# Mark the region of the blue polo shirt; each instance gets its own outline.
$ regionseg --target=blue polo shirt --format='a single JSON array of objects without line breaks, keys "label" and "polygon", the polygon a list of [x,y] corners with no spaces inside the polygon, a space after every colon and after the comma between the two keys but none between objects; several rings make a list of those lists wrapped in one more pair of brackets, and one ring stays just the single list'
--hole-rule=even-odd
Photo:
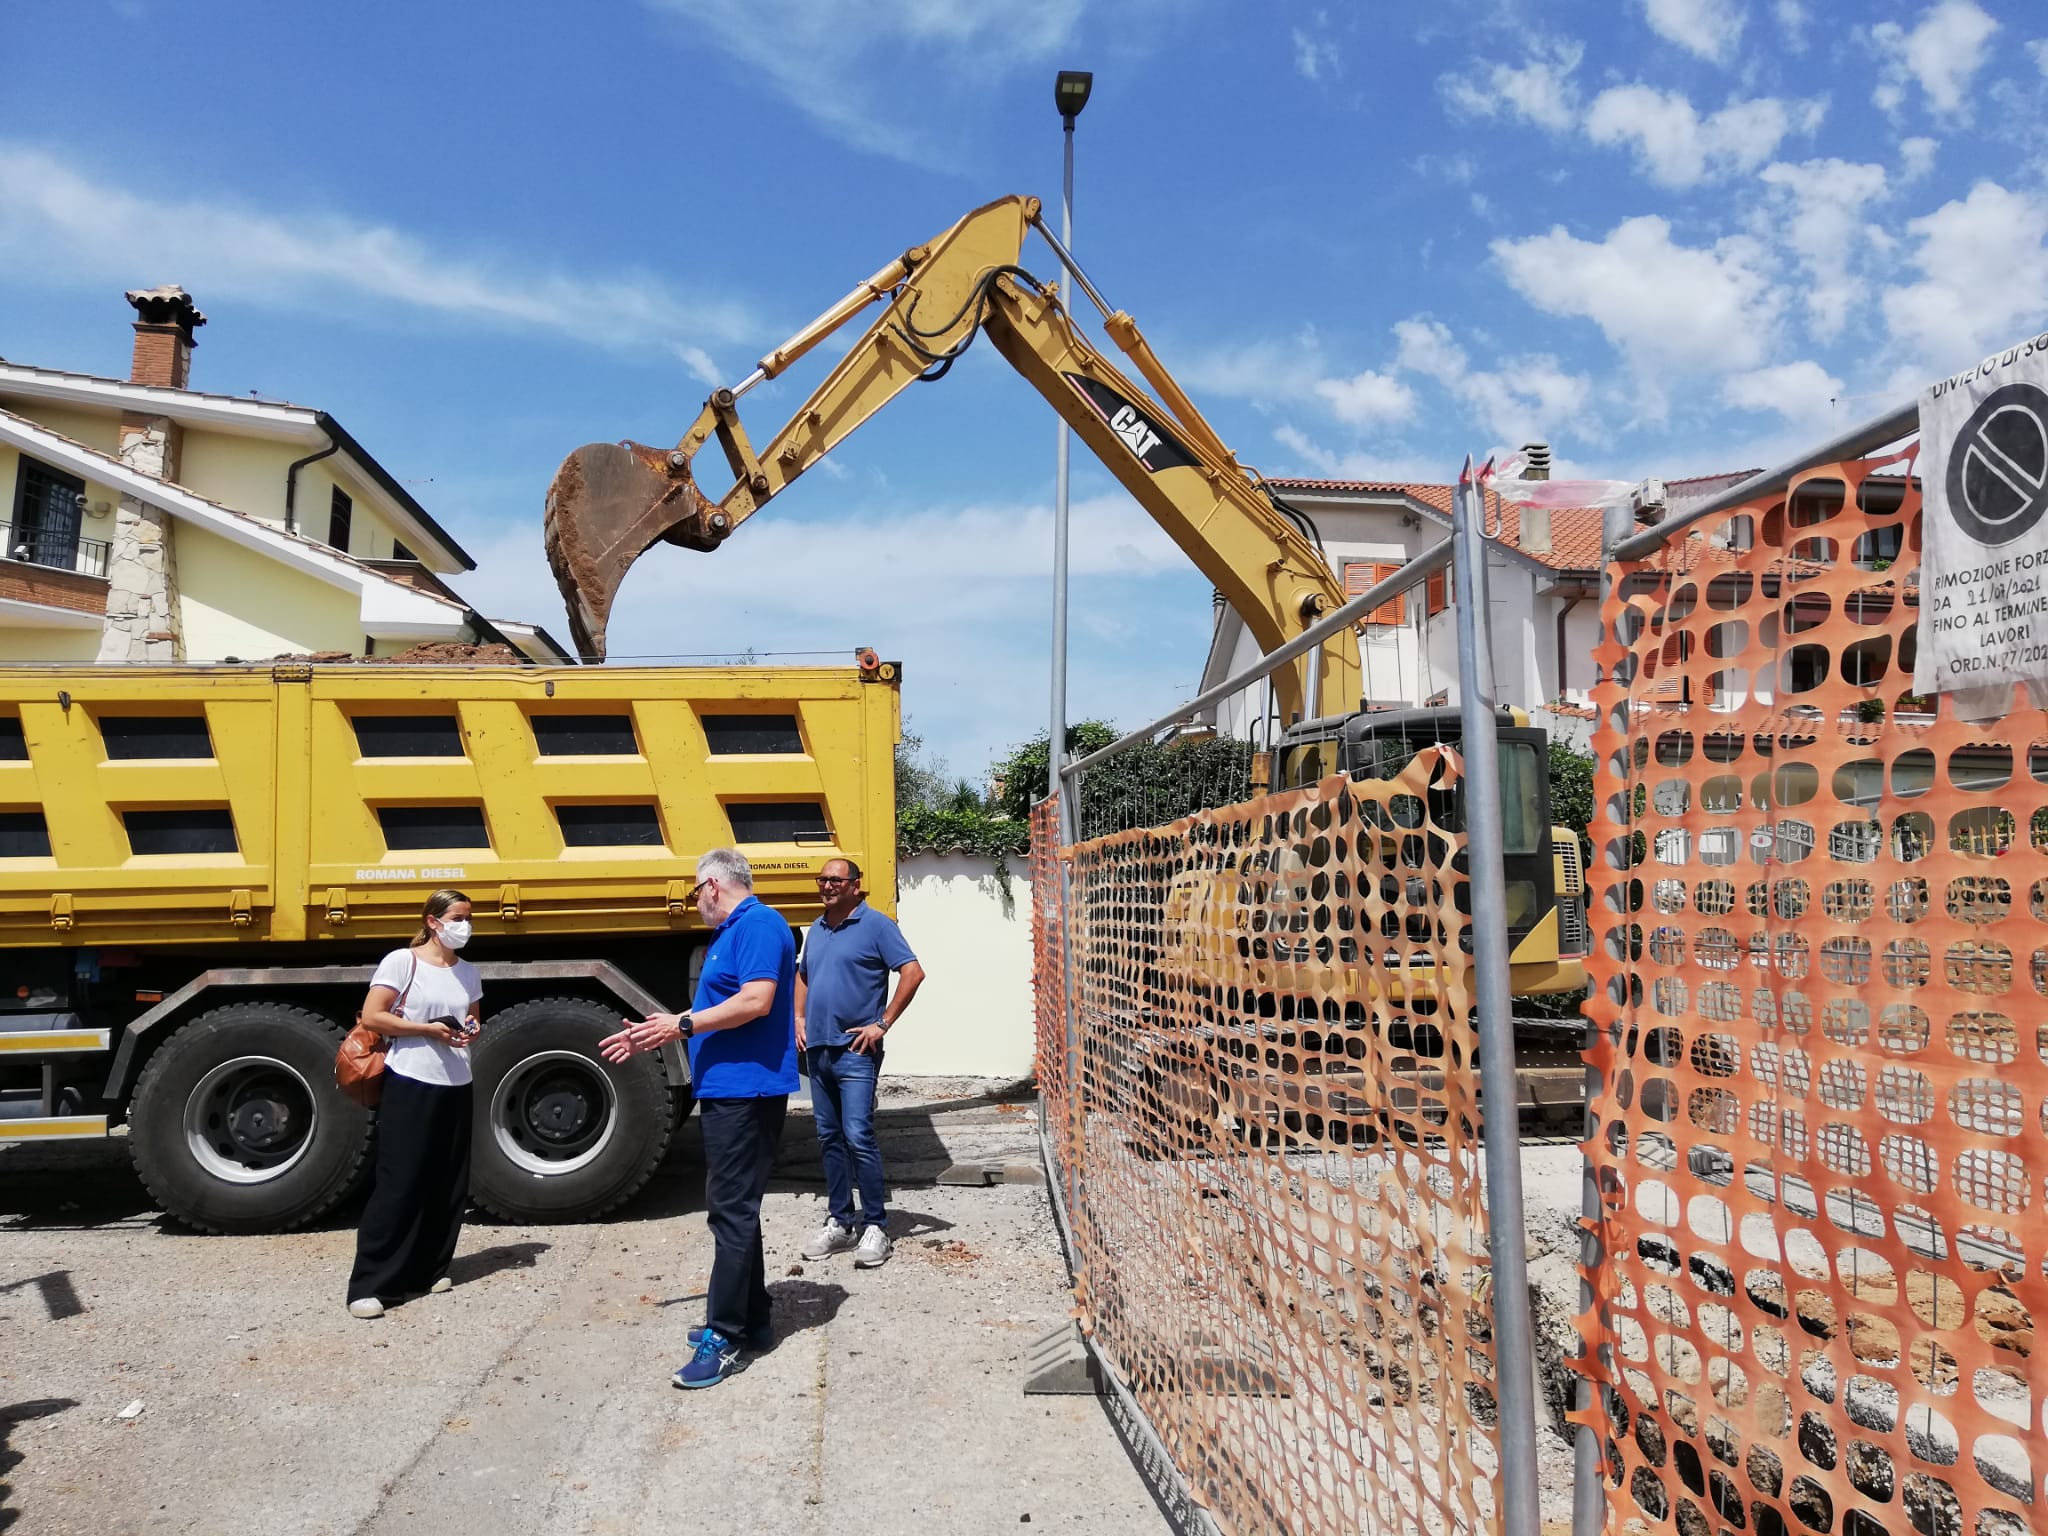
[{"label": "blue polo shirt", "polygon": [[893,919],[873,910],[863,900],[836,929],[822,916],[809,927],[798,968],[806,983],[806,1041],[810,1047],[847,1045],[851,1032],[880,1021],[886,1005],[889,974],[916,959]]},{"label": "blue polo shirt", "polygon": [[740,1027],[693,1036],[689,1042],[689,1058],[697,1098],[749,1098],[790,1094],[799,1090],[794,1031],[794,936],[785,919],[750,895],[715,930],[693,999],[693,1010],[702,1010],[735,996],[750,980],[773,980],[777,988],[769,1013]]}]

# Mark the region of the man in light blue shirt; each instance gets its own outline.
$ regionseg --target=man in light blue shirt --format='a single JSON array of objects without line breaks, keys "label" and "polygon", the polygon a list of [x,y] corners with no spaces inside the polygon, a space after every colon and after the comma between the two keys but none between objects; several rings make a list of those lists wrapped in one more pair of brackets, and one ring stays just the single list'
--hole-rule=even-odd
[{"label": "man in light blue shirt", "polygon": [[[886,1034],[910,1004],[925,974],[894,921],[865,904],[859,867],[848,859],[831,859],[816,877],[825,914],[809,928],[796,969],[796,1029],[812,1083],[812,1101],[830,1203],[828,1222],[801,1252],[816,1261],[854,1247],[856,1267],[878,1267],[889,1258],[885,1175],[873,1124],[874,1105]],[[858,1176],[860,1210],[854,1205],[854,1174]],[[899,976],[893,997],[889,996],[889,974]]]}]

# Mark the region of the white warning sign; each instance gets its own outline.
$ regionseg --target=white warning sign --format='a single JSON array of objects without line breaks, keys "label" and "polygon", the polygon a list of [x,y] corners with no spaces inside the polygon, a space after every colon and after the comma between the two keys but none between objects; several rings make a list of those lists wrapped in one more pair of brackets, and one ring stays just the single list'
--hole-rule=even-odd
[{"label": "white warning sign", "polygon": [[1930,387],[1921,395],[1919,472],[1923,494],[1923,538],[1916,690],[1958,694],[1966,718],[2008,709],[2013,684],[2031,685],[2036,704],[2048,701],[2048,334],[2043,334]]}]

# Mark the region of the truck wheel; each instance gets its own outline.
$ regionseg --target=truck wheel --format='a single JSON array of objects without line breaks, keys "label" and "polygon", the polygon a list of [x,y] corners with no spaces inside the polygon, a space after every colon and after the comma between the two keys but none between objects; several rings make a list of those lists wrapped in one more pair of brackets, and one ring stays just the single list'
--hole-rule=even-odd
[{"label": "truck wheel", "polygon": [[556,997],[523,1001],[489,1017],[474,1051],[477,1115],[472,1158],[472,1197],[499,1216],[522,1222],[557,1222],[595,1219],[625,1202],[648,1180],[667,1151],[672,1129],[671,1090],[657,1059],[645,1054],[615,1066],[600,1057],[597,1043],[620,1027],[619,1009],[581,998]]},{"label": "truck wheel", "polygon": [[165,1211],[197,1229],[227,1233],[276,1232],[303,1225],[335,1207],[365,1176],[371,1112],[347,1099],[334,1085],[334,1059],[344,1033],[338,1024],[305,1008],[255,1000],[214,1008],[180,1028],[152,1055],[137,1084],[129,1112],[131,1155],[142,1182]]}]

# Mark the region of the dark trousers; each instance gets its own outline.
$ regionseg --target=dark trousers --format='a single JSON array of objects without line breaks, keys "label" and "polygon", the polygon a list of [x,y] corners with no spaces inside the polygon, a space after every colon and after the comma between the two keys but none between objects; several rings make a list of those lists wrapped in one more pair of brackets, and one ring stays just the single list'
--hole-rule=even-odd
[{"label": "dark trousers", "polygon": [[[884,1167],[874,1126],[874,1109],[882,1057],[881,1049],[865,1054],[844,1046],[813,1046],[807,1052],[814,1116],[832,1219],[849,1230],[859,1231],[862,1225],[887,1227],[887,1193]],[[853,1197],[857,1177],[860,1207],[857,1215]]]},{"label": "dark trousers", "polygon": [[386,1301],[423,1292],[447,1271],[456,1248],[468,1199],[473,1101],[472,1085],[446,1086],[423,1083],[388,1070],[382,1076],[370,1194],[360,1222],[356,1257],[348,1288],[349,1301],[372,1297]]},{"label": "dark trousers", "polygon": [[769,1325],[771,1304],[766,1287],[760,1218],[761,1204],[780,1140],[787,1109],[786,1094],[751,1098],[712,1098],[699,1101],[706,1166],[707,1223],[716,1248],[707,1295],[706,1326],[736,1342]]}]

